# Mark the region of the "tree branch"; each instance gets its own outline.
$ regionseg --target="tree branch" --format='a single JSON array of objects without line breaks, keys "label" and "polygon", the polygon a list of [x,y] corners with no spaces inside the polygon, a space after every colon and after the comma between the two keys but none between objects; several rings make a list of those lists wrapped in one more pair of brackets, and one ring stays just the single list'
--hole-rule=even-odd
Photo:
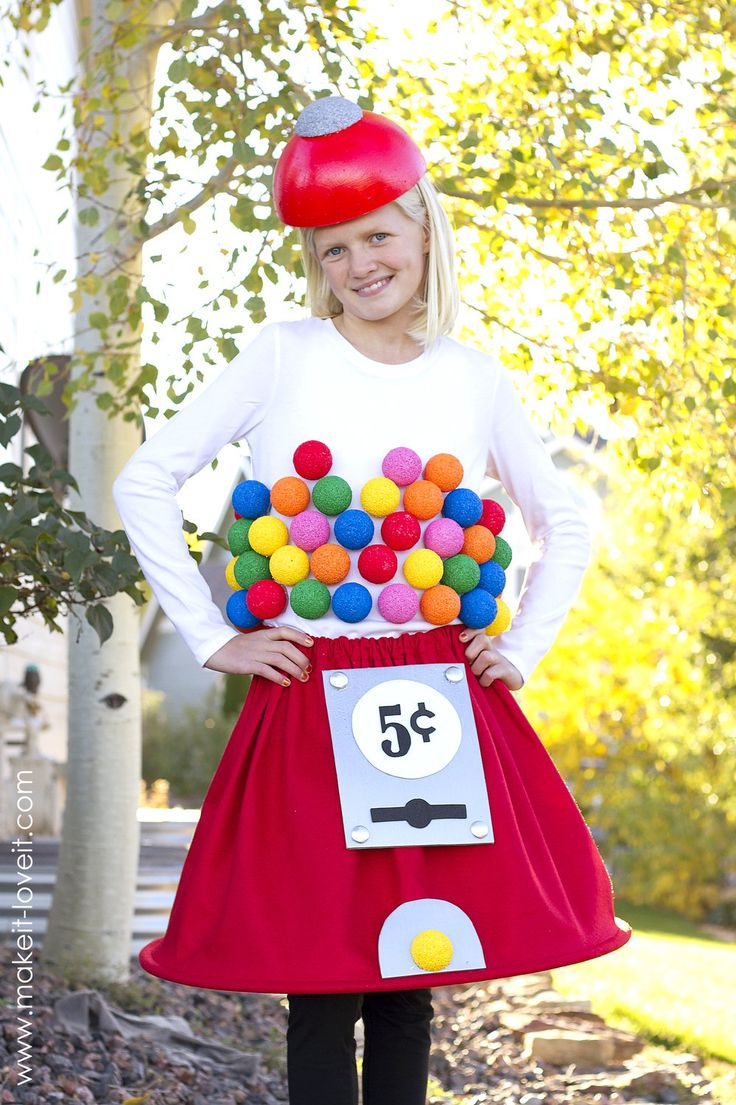
[{"label": "tree branch", "polygon": [[[181,221],[182,217],[190,215],[210,199],[225,190],[238,168],[244,164],[238,157],[233,156],[226,161],[221,170],[217,173],[202,187],[200,191],[187,201],[177,206],[175,210],[168,213],[155,223],[148,225],[145,240],[149,241]],[[273,158],[269,156],[253,156],[246,167],[250,168],[259,165],[273,165]]]},{"label": "tree branch", "polygon": [[[719,209],[733,206],[733,201],[725,200],[721,203],[698,200],[692,197],[709,185],[716,184],[720,190],[736,184],[736,179],[727,179],[719,182],[709,181],[681,193],[658,197],[631,197],[620,199],[603,200],[583,198],[571,199],[546,199],[524,196],[504,195],[503,199],[510,204],[517,204],[533,208],[594,209],[599,208],[625,208],[635,210],[652,209],[667,203],[686,205],[704,209]],[[485,198],[483,193],[466,192],[438,183],[438,190],[449,198],[461,199],[481,203]]]}]

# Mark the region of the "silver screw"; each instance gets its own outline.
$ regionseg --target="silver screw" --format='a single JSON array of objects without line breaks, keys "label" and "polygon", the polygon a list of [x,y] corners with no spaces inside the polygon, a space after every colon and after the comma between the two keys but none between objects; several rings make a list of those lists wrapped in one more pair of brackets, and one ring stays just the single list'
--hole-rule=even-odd
[{"label": "silver screw", "polygon": [[329,676],[329,681],[332,686],[337,689],[344,689],[348,683],[348,678],[343,672],[334,672]]}]

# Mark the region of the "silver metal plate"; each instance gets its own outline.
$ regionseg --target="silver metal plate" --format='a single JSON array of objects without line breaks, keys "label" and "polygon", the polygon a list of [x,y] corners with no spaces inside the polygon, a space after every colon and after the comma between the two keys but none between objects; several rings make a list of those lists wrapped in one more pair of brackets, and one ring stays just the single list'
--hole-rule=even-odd
[{"label": "silver metal plate", "polygon": [[423,845],[484,845],[494,842],[493,826],[474,716],[464,668],[442,663],[366,668],[329,669],[322,673],[341,804],[346,847],[355,849]]}]

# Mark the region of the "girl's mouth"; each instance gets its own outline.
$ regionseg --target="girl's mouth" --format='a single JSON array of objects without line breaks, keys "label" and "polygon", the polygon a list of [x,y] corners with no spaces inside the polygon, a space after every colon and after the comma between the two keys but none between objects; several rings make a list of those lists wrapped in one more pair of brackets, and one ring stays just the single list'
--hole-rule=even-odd
[{"label": "girl's mouth", "polygon": [[393,278],[393,276],[387,276],[359,289],[356,289],[356,294],[362,297],[371,297],[377,295],[388,285]]}]

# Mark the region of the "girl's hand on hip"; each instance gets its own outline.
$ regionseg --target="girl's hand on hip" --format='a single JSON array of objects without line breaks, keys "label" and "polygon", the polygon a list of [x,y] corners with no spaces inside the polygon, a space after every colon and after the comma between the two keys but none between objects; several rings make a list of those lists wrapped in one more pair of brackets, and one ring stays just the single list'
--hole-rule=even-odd
[{"label": "girl's hand on hip", "polygon": [[204,664],[205,668],[231,674],[245,674],[258,675],[280,684],[288,685],[291,677],[306,681],[312,666],[309,659],[292,641],[308,647],[313,644],[313,640],[301,630],[286,625],[264,627],[248,633],[239,634],[215,652]]},{"label": "girl's hand on hip", "polygon": [[465,627],[459,640],[469,640],[465,652],[466,657],[473,673],[479,677],[480,686],[488,686],[497,679],[504,683],[510,690],[519,690],[523,685],[523,677],[516,667],[502,655],[493,645],[490,638],[483,629],[476,630]]}]

